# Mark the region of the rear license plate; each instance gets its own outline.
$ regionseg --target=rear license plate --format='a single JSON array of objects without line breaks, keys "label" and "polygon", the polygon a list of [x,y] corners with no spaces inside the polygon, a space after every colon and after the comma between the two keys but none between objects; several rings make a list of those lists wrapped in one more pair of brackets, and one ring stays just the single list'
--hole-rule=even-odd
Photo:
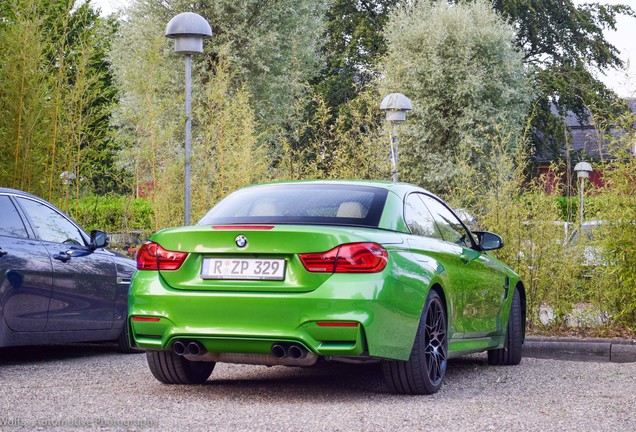
[{"label": "rear license plate", "polygon": [[202,263],[201,276],[204,279],[224,279],[247,280],[283,280],[285,272],[285,259],[264,259],[242,258],[204,258]]}]

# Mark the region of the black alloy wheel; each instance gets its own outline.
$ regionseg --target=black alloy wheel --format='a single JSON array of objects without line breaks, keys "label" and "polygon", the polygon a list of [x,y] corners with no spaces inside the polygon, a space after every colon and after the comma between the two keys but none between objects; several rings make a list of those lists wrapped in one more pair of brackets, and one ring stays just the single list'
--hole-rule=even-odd
[{"label": "black alloy wheel", "polygon": [[403,394],[434,394],[440,389],[446,373],[448,349],[446,310],[440,296],[434,289],[429,292],[425,303],[415,339],[409,359],[405,361],[393,360],[383,362],[383,370],[388,386],[394,393]]}]

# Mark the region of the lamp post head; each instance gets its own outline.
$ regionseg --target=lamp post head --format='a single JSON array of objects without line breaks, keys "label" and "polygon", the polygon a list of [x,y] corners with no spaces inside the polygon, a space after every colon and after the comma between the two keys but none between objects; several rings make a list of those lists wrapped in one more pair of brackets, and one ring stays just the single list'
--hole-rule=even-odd
[{"label": "lamp post head", "polygon": [[380,105],[380,109],[386,112],[386,120],[394,122],[403,122],[406,118],[406,112],[413,109],[411,102],[405,95],[398,93],[391,93],[383,99]]},{"label": "lamp post head", "polygon": [[199,54],[203,52],[203,39],[212,37],[212,31],[208,22],[201,16],[195,13],[190,12],[186,12],[177,15],[168,22],[165,33],[166,37],[175,40],[175,52],[181,54],[189,55],[194,54]]},{"label": "lamp post head", "polygon": [[574,170],[577,174],[577,178],[589,178],[589,173],[593,171],[592,167],[589,163],[585,162],[578,162],[574,168]]}]

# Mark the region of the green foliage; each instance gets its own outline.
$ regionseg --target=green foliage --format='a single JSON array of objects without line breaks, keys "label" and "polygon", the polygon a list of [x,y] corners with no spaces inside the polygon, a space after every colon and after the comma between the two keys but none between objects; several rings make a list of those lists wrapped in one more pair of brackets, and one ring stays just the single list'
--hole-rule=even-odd
[{"label": "green foliage", "polygon": [[564,221],[568,221],[572,209],[578,208],[578,198],[562,196],[558,196],[556,199],[556,203],[559,210],[560,220]]},{"label": "green foliage", "polygon": [[[613,198],[613,193],[601,190],[596,190],[587,183],[586,190],[586,195],[584,199],[584,216],[585,220],[598,219],[602,217],[599,210],[601,208],[605,208]],[[578,223],[579,215],[579,204],[580,200],[578,195],[569,197],[559,195],[555,198],[557,207],[558,207],[561,221],[573,223]]]},{"label": "green foliage", "polygon": [[[123,93],[115,119],[119,126],[120,138],[128,143],[122,155],[121,164],[135,173],[135,183],[149,190],[154,210],[153,230],[183,224],[184,154],[182,146],[184,134],[183,94],[182,59],[171,54],[172,48],[165,40],[160,29],[166,24],[156,19],[152,21],[147,17],[142,20],[132,20],[124,26],[118,38],[114,41],[112,53],[115,75]],[[259,140],[258,126],[255,113],[250,104],[250,95],[245,85],[237,87],[225,54],[220,53],[213,70],[208,72],[206,62],[196,62],[193,68],[193,87],[198,89],[193,93],[191,175],[191,209],[193,222],[202,216],[211,206],[228,193],[244,185],[264,179],[271,164],[264,146]],[[132,54],[137,60],[133,65],[126,60]]]},{"label": "green foliage", "polygon": [[231,88],[232,75],[226,62],[220,60],[214,75],[205,85],[205,92],[202,99],[198,103],[198,118],[205,120],[200,126],[200,138],[193,147],[193,200],[192,213],[195,219],[202,217],[212,205],[238,188],[267,179],[268,171],[271,161],[264,144],[258,140],[257,124],[254,112],[249,101],[249,94],[245,86],[235,90]]},{"label": "green foliage", "polygon": [[[304,99],[305,83],[315,72],[318,60],[314,38],[321,30],[322,1],[236,2],[210,0],[198,4],[196,10],[209,21],[213,29],[214,40],[204,44],[205,54],[193,57],[192,172],[192,211],[194,220],[230,191],[246,184],[266,179],[271,173],[271,155],[279,155],[281,150],[272,141],[277,134],[285,134],[300,123],[297,108]],[[184,90],[183,61],[163,35],[165,24],[177,13],[193,9],[191,3],[174,0],[162,3],[137,1],[126,11],[127,18],[113,44],[111,55],[116,81],[122,92],[115,120],[119,130],[118,140],[125,145],[119,165],[134,173],[135,185],[149,190],[155,210],[154,229],[183,223],[183,161],[184,119],[183,108]]]},{"label": "green foliage", "polygon": [[610,69],[623,67],[623,63],[616,48],[604,38],[603,30],[615,30],[616,17],[621,14],[634,16],[634,11],[626,5],[616,4],[612,5],[592,2],[575,6],[572,0],[495,0],[493,4],[495,9],[517,28],[516,44],[524,53],[524,63],[537,71],[535,103],[540,109],[533,118],[534,133],[532,143],[538,151],[547,154],[551,151],[557,158],[562,144],[564,121],[552,113],[552,106],[556,106],[559,116],[571,112],[583,119],[587,117],[586,108],[594,106],[599,114],[609,118],[626,110],[625,104],[616,104],[617,96],[595,77],[594,71],[603,73]]},{"label": "green foliage", "polygon": [[492,151],[490,156],[495,163],[483,171],[477,170],[467,158],[459,161],[459,176],[453,180],[454,188],[450,201],[457,208],[466,208],[478,220],[479,228],[494,232],[502,236],[506,246],[497,252],[498,257],[511,266],[521,276],[526,289],[529,327],[541,326],[540,315],[542,307],[549,306],[554,310],[558,320],[564,320],[576,299],[572,294],[573,275],[577,265],[573,260],[574,252],[568,248],[565,238],[564,223],[554,222],[559,220],[559,209],[555,202],[558,191],[549,194],[544,192],[546,186],[540,179],[527,183],[524,173],[527,156],[527,141],[523,140],[511,153],[508,135],[492,136]]},{"label": "green foliage", "polygon": [[535,329],[567,330],[569,326],[576,325],[609,333],[614,329],[636,329],[636,200],[633,193],[633,185],[636,180],[636,159],[629,155],[629,148],[636,136],[632,127],[636,119],[633,115],[619,118],[613,124],[614,135],[608,136],[610,148],[614,149],[611,160],[604,165],[596,165],[594,169],[602,172],[605,185],[603,189],[587,191],[585,199],[585,221],[593,219],[604,221],[595,236],[578,235],[577,241],[571,241],[573,231],[577,230],[576,217],[568,216],[570,212],[577,216],[578,200],[561,197],[562,190],[545,183],[554,176],[549,175],[529,181],[524,174],[527,170],[528,135],[533,123],[529,120],[519,146],[511,153],[506,135],[493,136],[491,156],[496,163],[484,172],[480,172],[466,159],[459,160],[460,175],[454,179],[450,201],[455,208],[467,208],[477,219],[481,228],[498,233],[504,238],[506,246],[496,253],[522,276],[527,292],[529,326]]},{"label": "green foliage", "polygon": [[74,9],[74,2],[63,0],[34,1],[30,0],[13,0],[5,5],[0,30],[0,110],[3,114],[0,118],[0,140],[6,144],[5,151],[0,157],[0,183],[29,191],[50,199],[64,195],[63,207],[67,208],[71,197],[78,198],[82,192],[101,188],[105,179],[114,180],[113,175],[107,175],[102,167],[110,162],[116,147],[110,138],[109,112],[115,93],[111,86],[105,56],[114,23],[101,20],[87,2]]},{"label": "green foliage", "polygon": [[277,178],[281,180],[292,179],[389,179],[388,141],[382,127],[384,122],[381,113],[376,109],[378,96],[372,89],[360,93],[356,98],[341,106],[339,113],[332,123],[332,113],[326,102],[319,94],[315,94],[312,103],[312,116],[298,129],[291,134],[292,140],[284,138],[282,144],[283,152],[277,167]]},{"label": "green foliage", "polygon": [[636,114],[628,114],[614,119],[614,133],[611,137],[609,147],[612,151],[612,158],[604,165],[600,166],[605,186],[595,201],[594,210],[594,218],[605,221],[601,226],[598,235],[592,238],[588,246],[598,251],[600,265],[594,269],[591,282],[593,296],[595,303],[609,311],[612,321],[636,331],[636,196],[633,191],[636,183],[636,160],[630,152],[631,147],[636,139],[636,132],[633,126],[636,121]]},{"label": "green foliage", "polygon": [[340,106],[354,99],[377,77],[378,63],[386,53],[387,47],[385,37],[382,31],[388,19],[389,11],[399,0],[374,0],[361,2],[349,0],[333,0],[325,16],[326,26],[323,38],[322,52],[326,63],[320,74],[315,80],[315,87],[335,117]]},{"label": "green foliage", "polygon": [[3,150],[0,154],[0,184],[7,185],[16,188],[40,192],[45,188],[37,182],[35,174],[39,175],[46,168],[47,146],[45,140],[49,133],[46,99],[47,87],[47,69],[42,67],[46,62],[46,43],[43,32],[44,19],[36,8],[36,2],[14,2],[7,4],[6,16],[0,31],[0,113],[0,140],[3,144]]},{"label": "green foliage", "polygon": [[443,3],[416,2],[399,7],[392,13],[386,29],[389,48],[387,57],[384,62],[385,79],[382,84],[386,93],[397,92],[405,94],[412,100],[414,108],[407,123],[400,129],[401,144],[399,173],[401,179],[428,187],[439,192],[449,190],[449,180],[458,174],[457,159],[467,155],[469,162],[482,171],[491,163],[488,137],[497,134],[511,135],[509,145],[513,148],[517,140],[513,133],[518,130],[526,113],[529,90],[521,55],[513,46],[514,32],[484,1],[453,6]]},{"label": "green foliage", "polygon": [[81,226],[89,232],[94,229],[99,229],[111,233],[123,231],[138,230],[144,230],[149,232],[149,227],[152,226],[153,212],[150,201],[145,199],[135,199],[128,196],[106,195],[107,196],[87,195],[77,201],[77,205],[73,209],[71,215]]},{"label": "green foliage", "polygon": [[[113,41],[110,56],[116,83],[122,93],[113,120],[118,130],[117,140],[125,147],[119,156],[120,167],[133,174],[135,190],[141,189],[150,190],[153,207],[156,209],[152,226],[153,230],[158,230],[164,214],[169,212],[170,207],[159,207],[157,199],[159,194],[158,188],[162,183],[162,177],[171,173],[165,164],[175,164],[183,160],[180,144],[182,140],[175,135],[180,132],[183,137],[182,127],[184,118],[182,101],[184,92],[182,86],[183,78],[179,76],[183,64],[181,59],[170,55],[171,48],[163,35],[165,23],[151,17],[146,18],[142,21],[137,19],[133,8],[129,23],[122,24],[119,32]],[[182,199],[178,199],[173,205],[182,205]]]},{"label": "green foliage", "polygon": [[[200,80],[205,81],[207,75],[213,72],[221,59],[229,63],[235,72],[234,86],[239,87],[245,83],[257,118],[261,121],[260,126],[264,128],[271,126],[284,127],[288,121],[299,114],[291,112],[295,99],[303,95],[305,83],[314,76],[320,65],[320,59],[316,42],[323,29],[322,19],[325,9],[325,2],[320,0],[283,0],[271,1],[247,0],[238,2],[231,0],[206,0],[195,3],[185,0],[170,0],[159,2],[135,0],[126,11],[127,21],[123,26],[146,33],[145,28],[153,29],[153,35],[162,38],[166,23],[179,12],[194,11],[207,19],[213,29],[213,39],[205,43],[204,52],[197,61],[199,65]],[[165,67],[170,68],[179,56],[166,51]],[[182,84],[175,82],[172,88],[182,94]],[[135,71],[136,65],[132,63],[120,65]],[[164,39],[163,44],[172,52],[171,44]],[[180,71],[184,68],[180,66],[175,71]]]}]

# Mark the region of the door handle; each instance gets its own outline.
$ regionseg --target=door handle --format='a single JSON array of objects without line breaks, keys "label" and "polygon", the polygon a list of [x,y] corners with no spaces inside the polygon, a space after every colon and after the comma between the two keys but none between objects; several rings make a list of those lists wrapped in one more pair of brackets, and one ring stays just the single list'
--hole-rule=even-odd
[{"label": "door handle", "polygon": [[461,254],[460,254],[459,258],[464,264],[468,264],[471,260],[467,255]]},{"label": "door handle", "polygon": [[60,253],[53,255],[53,258],[60,261],[65,262],[69,261],[71,258],[71,257],[68,253],[64,252],[60,252]]}]

